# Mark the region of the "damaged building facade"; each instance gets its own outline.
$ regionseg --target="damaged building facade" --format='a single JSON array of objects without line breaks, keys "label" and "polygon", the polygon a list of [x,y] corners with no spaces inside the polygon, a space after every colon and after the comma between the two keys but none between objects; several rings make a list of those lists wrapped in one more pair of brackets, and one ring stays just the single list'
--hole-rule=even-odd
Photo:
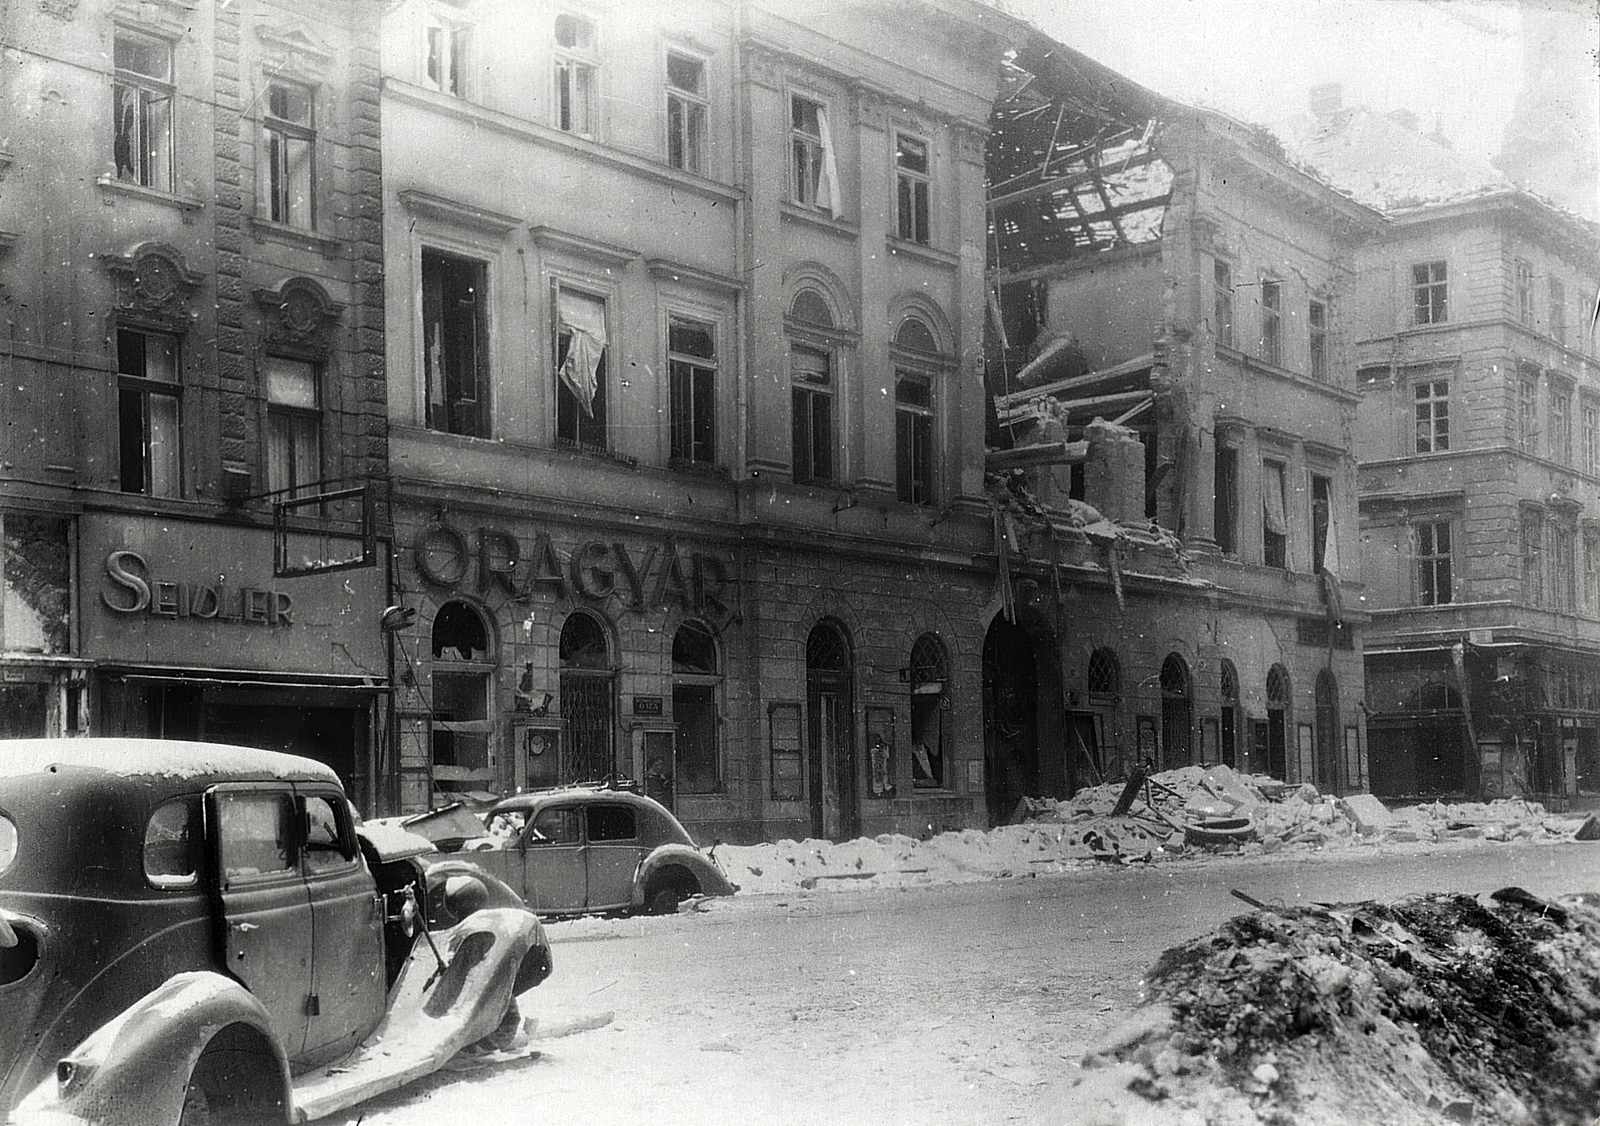
[{"label": "damaged building facade", "polygon": [[[329,558],[376,564],[368,491],[386,473],[381,373],[382,291],[364,280],[378,264],[376,76],[375,4],[98,2],[12,5],[6,12],[0,90],[8,122],[0,147],[0,416],[5,422],[0,520],[4,535],[4,599],[0,614],[0,736],[143,735],[244,741],[309,754],[331,764],[363,801],[373,793],[378,706],[387,678],[378,628],[387,580],[376,565],[322,574]],[[351,491],[295,510],[280,505],[338,485]]]},{"label": "damaged building facade", "polygon": [[1288,164],[1273,138],[1234,121],[1160,100],[1072,51],[1040,38],[1013,56],[989,137],[992,302],[986,376],[994,399],[989,460],[1005,603],[985,638],[985,740],[990,761],[1006,764],[1009,792],[1058,795],[1145,764],[1159,769],[1218,762],[1339,793],[1365,790],[1370,779],[1363,716],[1362,607],[1352,440],[1357,404],[1344,306],[1355,282],[1353,252],[1380,228],[1379,216]]}]

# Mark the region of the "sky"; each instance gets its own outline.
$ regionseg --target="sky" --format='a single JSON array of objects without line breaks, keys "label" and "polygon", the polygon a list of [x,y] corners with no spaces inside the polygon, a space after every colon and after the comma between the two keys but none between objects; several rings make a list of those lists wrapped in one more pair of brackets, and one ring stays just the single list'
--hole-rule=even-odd
[{"label": "sky", "polygon": [[1542,66],[1556,65],[1580,93],[1581,103],[1600,115],[1600,62],[1600,0],[1004,0],[1002,6],[1058,39],[1158,93],[1225,112],[1256,124],[1269,125],[1306,110],[1311,85],[1340,82],[1345,106],[1414,111],[1424,132],[1438,126],[1458,151],[1488,160],[1497,153],[1524,79],[1523,8],[1532,7],[1560,16],[1560,50],[1540,59]]}]

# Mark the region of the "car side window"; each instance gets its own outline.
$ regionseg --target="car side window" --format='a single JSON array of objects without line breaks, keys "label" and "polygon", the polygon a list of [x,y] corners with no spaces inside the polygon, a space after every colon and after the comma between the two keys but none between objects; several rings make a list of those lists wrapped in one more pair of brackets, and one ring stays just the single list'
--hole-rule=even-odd
[{"label": "car side window", "polygon": [[145,874],[152,885],[160,887],[189,887],[197,882],[202,834],[200,812],[200,799],[195,795],[170,800],[157,807],[146,824],[143,847],[143,862]]},{"label": "car side window", "polygon": [[356,853],[352,833],[349,829],[347,816],[341,816],[340,805],[327,796],[312,795],[303,798],[305,831],[304,860],[307,871],[311,873],[327,872],[349,867],[353,864]]},{"label": "car side window", "polygon": [[588,807],[588,835],[591,843],[622,841],[631,841],[637,838],[636,812],[630,807],[621,805],[601,805]]},{"label": "car side window", "polygon": [[536,815],[528,839],[530,844],[576,844],[581,842],[581,827],[578,810],[569,808],[544,809]]},{"label": "car side window", "polygon": [[294,841],[295,808],[290,794],[265,791],[222,791],[217,794],[220,852],[224,877],[228,881],[276,876],[294,871],[299,866]]}]

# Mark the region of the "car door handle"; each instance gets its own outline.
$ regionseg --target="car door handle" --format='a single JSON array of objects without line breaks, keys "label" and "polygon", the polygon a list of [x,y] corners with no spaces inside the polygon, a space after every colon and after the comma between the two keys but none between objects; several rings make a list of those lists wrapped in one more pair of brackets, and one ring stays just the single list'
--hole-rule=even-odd
[{"label": "car door handle", "polygon": [[260,929],[258,924],[246,921],[247,922],[239,922],[231,924],[231,929],[241,932],[247,933]]}]

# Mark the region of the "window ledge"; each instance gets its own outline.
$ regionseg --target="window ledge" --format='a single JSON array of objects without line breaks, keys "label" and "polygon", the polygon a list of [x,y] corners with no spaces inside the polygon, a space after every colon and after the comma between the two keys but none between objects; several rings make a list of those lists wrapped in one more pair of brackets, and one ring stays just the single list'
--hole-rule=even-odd
[{"label": "window ledge", "polygon": [[205,203],[201,200],[118,180],[109,173],[103,173],[96,180],[101,190],[109,195],[122,195],[130,198],[141,199],[179,209],[184,213],[184,222],[192,222],[193,213],[204,211]]},{"label": "window ledge", "polygon": [[1251,372],[1265,375],[1309,389],[1313,389],[1353,404],[1362,401],[1361,393],[1325,380],[1319,380],[1287,368],[1268,362],[1237,348],[1217,343],[1214,350],[1218,358],[1230,361]]},{"label": "window ledge", "polygon": [[858,236],[858,228],[856,224],[843,220],[834,219],[824,213],[785,200],[780,203],[780,214],[782,219],[810,226],[841,238],[855,240]]},{"label": "window ledge", "polygon": [[959,265],[959,258],[957,254],[928,245],[889,236],[887,242],[888,251],[892,255],[901,255],[933,265],[953,269]]},{"label": "window ledge", "polygon": [[343,245],[339,239],[310,230],[257,217],[249,219],[252,236],[258,244],[268,240],[293,245],[320,252],[326,258],[337,258]]}]

